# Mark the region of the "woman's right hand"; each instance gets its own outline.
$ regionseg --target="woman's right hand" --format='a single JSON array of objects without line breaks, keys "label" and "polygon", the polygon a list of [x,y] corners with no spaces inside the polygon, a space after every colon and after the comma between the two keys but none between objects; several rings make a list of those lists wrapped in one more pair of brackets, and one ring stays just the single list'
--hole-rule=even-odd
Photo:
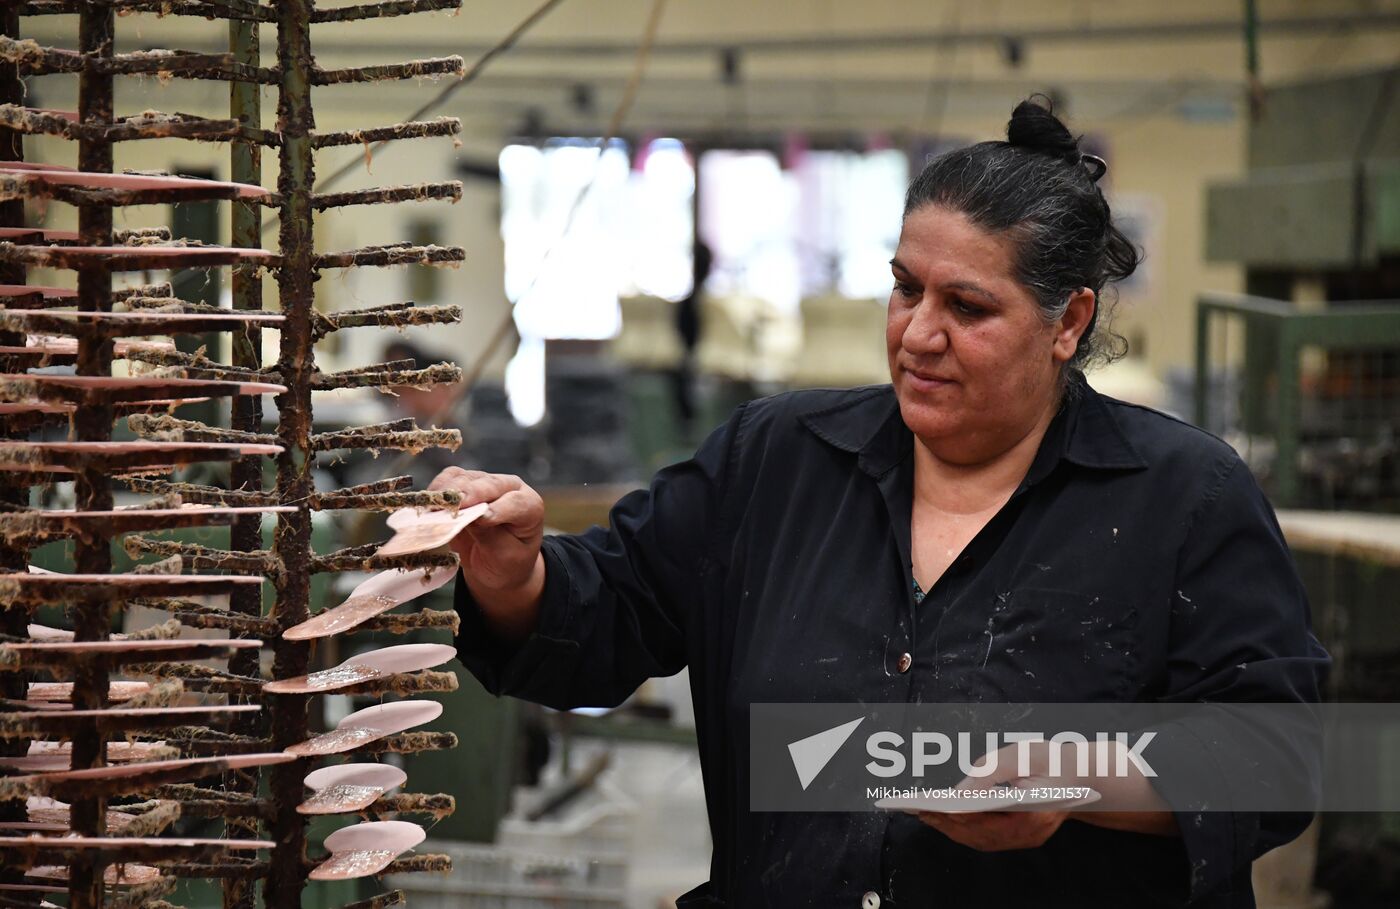
[{"label": "woman's right hand", "polygon": [[429,486],[430,491],[455,490],[462,494],[461,508],[485,502],[489,509],[459,534],[449,545],[458,554],[464,579],[492,629],[505,638],[520,642],[535,629],[544,586],[545,567],[541,551],[544,523],[544,505],[541,496],[518,477],[450,467],[442,471]]}]

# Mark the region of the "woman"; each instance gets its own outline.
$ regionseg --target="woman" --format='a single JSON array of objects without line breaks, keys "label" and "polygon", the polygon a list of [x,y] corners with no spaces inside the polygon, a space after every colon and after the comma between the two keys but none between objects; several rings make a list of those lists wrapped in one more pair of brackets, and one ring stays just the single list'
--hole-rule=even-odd
[{"label": "woman", "polygon": [[1220,440],[1160,413],[1101,397],[1086,384],[1079,367],[1107,354],[1098,317],[1102,291],[1137,264],[1096,183],[1103,162],[1081,156],[1071,135],[1048,109],[1026,101],[1013,112],[1006,142],[984,142],[932,160],[909,189],[888,314],[889,386],[788,393],[744,404],[696,453],[616,504],[609,529],[542,539],[543,503],[520,479],[448,469],[435,482],[491,509],[453,543],[463,567],[457,590],[460,660],[491,690],[562,708],[620,703],[645,679],[689,667],[714,849],[710,882],[683,898],[681,906],[1253,906],[1248,862],[1299,833],[1307,817],[1228,814],[1173,815],[1165,802],[1136,814],[994,813],[955,819],[897,814],[769,814],[748,811],[748,708],[753,703],[862,702],[1315,701],[1326,657],[1311,636],[1305,596],[1269,506],[1238,456]]}]

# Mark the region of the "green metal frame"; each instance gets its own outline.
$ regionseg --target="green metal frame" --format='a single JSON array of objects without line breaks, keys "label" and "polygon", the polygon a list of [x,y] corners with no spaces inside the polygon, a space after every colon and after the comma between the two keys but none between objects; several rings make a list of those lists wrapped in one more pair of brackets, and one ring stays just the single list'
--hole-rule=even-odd
[{"label": "green metal frame", "polygon": [[1359,349],[1376,348],[1400,348],[1400,305],[1353,305],[1326,311],[1299,311],[1292,303],[1250,295],[1209,293],[1197,299],[1194,404],[1194,419],[1197,425],[1206,426],[1211,367],[1211,329],[1215,317],[1233,318],[1243,322],[1246,340],[1245,369],[1245,399],[1241,407],[1246,427],[1258,427],[1268,375],[1276,375],[1277,411],[1273,431],[1278,449],[1272,498],[1279,508],[1296,505],[1299,494],[1298,456],[1300,437],[1300,359],[1303,347]]}]

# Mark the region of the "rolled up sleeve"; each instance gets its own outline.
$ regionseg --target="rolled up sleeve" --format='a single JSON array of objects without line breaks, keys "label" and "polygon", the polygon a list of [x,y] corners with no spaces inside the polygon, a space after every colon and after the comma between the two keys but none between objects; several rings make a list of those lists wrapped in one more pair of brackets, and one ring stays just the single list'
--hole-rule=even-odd
[{"label": "rolled up sleeve", "polygon": [[455,585],[455,605],[461,621],[456,644],[460,661],[493,694],[514,696],[559,709],[620,704],[647,678],[675,674],[687,665],[687,631],[703,607],[703,576],[710,565],[714,530],[726,493],[726,474],[746,408],[741,407],[727,423],[712,433],[691,459],[661,470],[647,488],[624,496],[610,511],[608,528],[595,527],[579,535],[551,535],[544,539],[545,585],[538,626],[522,644],[509,644],[492,633],[460,574]]},{"label": "rolled up sleeve", "polygon": [[[1271,506],[1243,462],[1234,457],[1221,464],[1194,515],[1178,562],[1177,589],[1173,597],[1165,701],[1181,703],[1305,704],[1317,702],[1330,660],[1313,634],[1305,591]],[[1153,785],[1176,814],[1189,864],[1191,900],[1247,882],[1250,863],[1263,853],[1298,836],[1312,818],[1308,813],[1231,811],[1231,781],[1262,772],[1288,776],[1277,785],[1317,787],[1320,775],[1319,743],[1305,723],[1290,728],[1240,721],[1244,711],[1223,709],[1218,713],[1198,712],[1160,739],[1152,761],[1160,776]],[[1264,769],[1251,756],[1270,755]]]}]

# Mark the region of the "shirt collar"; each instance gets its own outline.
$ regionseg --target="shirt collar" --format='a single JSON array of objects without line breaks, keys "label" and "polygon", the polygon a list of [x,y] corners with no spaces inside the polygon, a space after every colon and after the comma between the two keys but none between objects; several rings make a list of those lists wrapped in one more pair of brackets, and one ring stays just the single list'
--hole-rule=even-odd
[{"label": "shirt collar", "polygon": [[[1090,387],[1081,372],[1073,370],[1064,403],[1048,428],[1022,486],[1032,485],[1045,478],[1062,459],[1089,469],[1126,470],[1147,468],[1148,464],[1128,439],[1103,396]],[[891,385],[872,386],[836,405],[800,414],[803,424],[825,442],[841,450],[858,455],[860,468],[875,478],[887,472],[912,453],[913,436],[901,418],[896,397]]]}]

